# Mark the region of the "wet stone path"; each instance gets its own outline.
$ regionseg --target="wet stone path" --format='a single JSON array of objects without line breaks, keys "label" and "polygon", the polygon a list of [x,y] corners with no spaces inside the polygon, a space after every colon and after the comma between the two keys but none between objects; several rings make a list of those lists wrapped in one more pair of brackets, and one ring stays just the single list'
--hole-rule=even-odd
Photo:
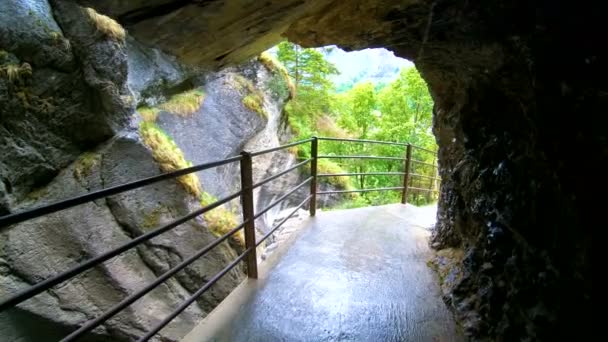
[{"label": "wet stone path", "polygon": [[436,276],[427,266],[430,253],[428,242],[429,210],[408,205],[395,204],[383,206],[318,213],[316,217],[307,221],[308,226],[268,272],[263,281],[256,281],[257,288],[249,294],[232,316],[222,320],[214,319],[215,310],[200,329],[214,325],[216,329],[212,337],[206,337],[195,330],[184,339],[189,342],[206,340],[227,341],[461,341],[450,314],[441,299]]}]

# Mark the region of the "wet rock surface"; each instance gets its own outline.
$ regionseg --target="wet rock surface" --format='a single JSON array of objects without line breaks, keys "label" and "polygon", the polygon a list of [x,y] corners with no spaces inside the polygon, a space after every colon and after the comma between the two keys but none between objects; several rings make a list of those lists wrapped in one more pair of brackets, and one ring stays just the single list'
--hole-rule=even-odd
[{"label": "wet rock surface", "polygon": [[[176,180],[163,182],[16,225],[0,236],[2,268],[0,274],[3,293],[14,293],[126,242],[188,213],[199,206],[198,201],[190,196]],[[26,302],[17,309],[3,313],[0,317],[0,329],[7,340],[32,340],[60,338],[88,320],[96,317],[127,296],[153,281],[158,276],[216,239],[202,219],[188,222],[125,253]],[[81,194],[88,190],[106,187],[158,174],[159,170],[155,162],[134,134],[115,138],[83,159],[79,159],[61,172],[51,183],[22,205],[27,208],[31,203],[44,204]],[[205,282],[236,257],[235,253],[225,242],[162,285],[110,320],[85,340],[97,340],[126,341],[138,338],[170,313]],[[209,295],[204,296],[161,333],[163,340],[176,341],[228,294],[243,278],[243,270],[238,266],[211,289]],[[30,328],[39,323],[48,328],[41,331]]]},{"label": "wet rock surface", "polygon": [[[382,46],[414,61],[428,84],[435,101],[434,130],[438,140],[440,173],[443,179],[437,225],[432,242],[436,248],[457,247],[464,251],[462,278],[452,292],[452,306],[473,340],[549,340],[570,337],[582,338],[588,331],[591,295],[590,256],[592,233],[604,210],[589,192],[603,193],[597,167],[608,159],[605,114],[607,91],[603,81],[607,62],[601,44],[605,36],[601,11],[596,5],[579,3],[534,3],[522,1],[479,4],[466,1],[390,1],[386,0],[249,2],[246,6],[236,1],[81,1],[119,20],[139,42],[176,56],[179,61],[209,69],[242,62],[277,42],[281,35],[307,46],[337,44],[347,49]],[[2,58],[22,67],[20,84],[0,77],[0,172],[0,213],[9,209],[31,189],[46,183],[82,152],[111,137],[124,122],[127,105],[123,95],[126,75],[115,71],[124,69],[127,62],[122,42],[109,42],[76,18],[69,2],[52,0],[52,12],[43,0],[0,6],[0,47],[8,52]],[[62,32],[45,36],[28,17],[30,9],[43,23]],[[6,18],[9,8],[23,27]],[[47,48],[54,40],[63,45],[55,49]]]},{"label": "wet rock surface", "polygon": [[123,42],[111,40],[98,34],[80,10],[72,4],[57,0],[53,9],[47,1],[33,1],[23,2],[7,1],[0,6],[0,63],[1,67],[0,90],[0,177],[3,184],[0,188],[0,212],[6,212],[12,203],[21,199],[27,192],[48,182],[82,152],[110,138],[123,127],[132,108],[126,87],[126,56]]},{"label": "wet rock surface", "polygon": [[430,233],[427,229],[420,227],[419,212],[421,208],[395,204],[391,205],[318,213],[314,219],[304,219],[301,234],[284,253],[276,263],[271,263],[256,283],[248,283],[254,289],[240,288],[232,296],[246,296],[232,316],[220,308],[187,336],[183,341],[273,341],[277,340],[298,341],[463,341],[462,335],[458,331],[450,313],[441,300],[434,273],[425,264],[431,253],[427,243]]},{"label": "wet rock surface", "polygon": [[[303,3],[286,3],[284,8],[273,2],[266,8],[250,8],[251,16],[234,17],[230,1],[210,1],[201,6],[152,6],[158,16],[129,17],[128,10],[107,0],[98,5],[133,27],[134,35],[174,53],[187,62],[212,67],[237,60],[251,50],[260,50],[269,37],[282,33],[291,40],[309,46],[337,44],[348,49],[382,46],[414,61],[428,83],[435,102],[434,130],[440,146],[439,160],[443,182],[438,215],[439,220],[433,240],[436,248],[457,247],[465,251],[461,286],[454,290],[453,309],[465,323],[468,334],[475,339],[544,340],[584,333],[590,301],[590,249],[591,233],[601,211],[588,191],[597,187],[595,166],[607,160],[605,124],[606,90],[600,78],[606,69],[606,56],[599,45],[606,30],[601,25],[600,10],[589,4],[565,3],[496,2],[482,5],[464,1],[403,1],[398,3],[379,0],[371,1],[315,1]],[[203,20],[209,24],[195,28],[193,32],[205,31],[224,19],[241,25],[215,27],[225,39],[203,54],[195,54],[195,48],[184,48],[187,38],[168,34],[170,27],[159,27],[149,33],[145,30],[170,17],[176,23],[182,19],[191,25]],[[247,35],[241,31],[242,27],[253,28]],[[263,13],[270,19],[282,19],[262,21]]]}]

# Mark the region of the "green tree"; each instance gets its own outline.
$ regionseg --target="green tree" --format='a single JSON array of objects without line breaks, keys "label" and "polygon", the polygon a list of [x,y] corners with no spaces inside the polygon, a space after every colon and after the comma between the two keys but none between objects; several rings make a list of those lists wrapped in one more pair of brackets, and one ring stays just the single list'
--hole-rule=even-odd
[{"label": "green tree", "polygon": [[277,46],[277,58],[286,68],[296,87],[296,96],[286,105],[286,110],[289,120],[299,137],[306,138],[316,133],[316,123],[318,118],[330,113],[333,94],[335,93],[334,86],[330,79],[330,75],[339,74],[335,65],[326,60],[324,54],[315,49],[303,48],[295,44],[284,41]]}]

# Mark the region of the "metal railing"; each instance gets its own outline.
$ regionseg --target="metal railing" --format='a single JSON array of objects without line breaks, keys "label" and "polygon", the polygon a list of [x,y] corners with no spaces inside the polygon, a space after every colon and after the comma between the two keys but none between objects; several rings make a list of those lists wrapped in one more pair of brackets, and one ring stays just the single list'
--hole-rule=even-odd
[{"label": "metal railing", "polygon": [[[402,176],[402,186],[376,188],[368,189],[338,190],[317,192],[317,194],[331,194],[356,193],[382,191],[402,191],[401,203],[406,204],[409,191],[433,193],[431,192],[438,192],[436,182],[441,180],[437,174],[437,164],[424,162],[419,160],[412,159],[412,153],[413,149],[417,149],[425,153],[429,153],[436,156],[437,152],[407,143],[372,140],[320,137],[317,140],[322,140],[338,142],[373,144],[389,145],[405,147],[405,157],[385,156],[353,155],[316,155],[316,150],[312,149],[312,159],[322,158],[335,159],[370,159],[379,160],[400,161],[404,163],[403,172],[367,172],[331,174],[320,174],[316,177],[355,176],[381,175],[390,176]],[[418,164],[432,167],[433,176],[424,175],[411,172],[413,164]],[[413,187],[411,184],[414,177],[430,179],[431,182],[428,188]],[[436,157],[432,159],[435,161]]]},{"label": "metal railing", "polygon": [[[241,189],[238,191],[153,230],[138,236],[118,247],[100,254],[73,267],[48,278],[6,298],[0,299],[0,312],[5,311],[49,289],[70,279],[186,222],[206,213],[230,201],[240,197],[242,208],[243,222],[161,275],[154,281],[128,296],[95,318],[88,321],[60,341],[76,341],[126,308],[225,241],[243,228],[245,237],[245,251],[215,275],[170,314],[137,341],[148,341],[240,262],[245,260],[248,278],[258,278],[256,248],[270,236],[309,201],[310,216],[316,215],[316,196],[325,194],[355,192],[398,190],[402,191],[402,204],[406,201],[408,189],[419,191],[437,191],[412,187],[407,184],[411,176],[422,176],[410,172],[411,163],[419,162],[411,159],[411,151],[415,146],[403,143],[363,140],[312,137],[308,139],[277,147],[251,153],[243,152],[238,156],[203,164],[116,186],[20,212],[0,217],[0,233],[12,228],[19,223],[70,208],[99,199],[118,194],[162,181],[236,162],[240,162],[241,182]],[[317,174],[317,160],[320,158],[384,159],[404,162],[404,172],[372,172],[365,175],[386,175],[403,176],[403,186],[382,188],[317,192],[317,181],[318,177],[362,175],[361,173]],[[265,154],[311,142],[311,157],[261,181],[253,184],[252,167],[254,157]],[[406,147],[406,158],[383,156],[340,156],[318,155],[318,144],[319,140],[397,145]],[[253,190],[311,162],[311,175],[260,211],[255,213]],[[254,221],[307,184],[310,184],[310,194],[285,217],[260,239],[256,241]],[[430,177],[434,182],[438,177]],[[435,152],[426,149],[430,154]]]}]

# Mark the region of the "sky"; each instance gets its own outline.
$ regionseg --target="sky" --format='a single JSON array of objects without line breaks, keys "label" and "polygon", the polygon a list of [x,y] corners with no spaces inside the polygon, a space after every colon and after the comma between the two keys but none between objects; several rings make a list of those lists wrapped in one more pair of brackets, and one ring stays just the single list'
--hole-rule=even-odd
[{"label": "sky", "polygon": [[326,58],[331,62],[335,64],[341,74],[333,77],[332,79],[336,85],[349,82],[353,79],[357,81],[370,81],[374,83],[388,83],[396,78],[401,68],[415,66],[412,62],[395,56],[391,51],[382,48],[372,49],[367,49],[350,52],[346,52],[332,45],[332,51],[326,54]]}]

